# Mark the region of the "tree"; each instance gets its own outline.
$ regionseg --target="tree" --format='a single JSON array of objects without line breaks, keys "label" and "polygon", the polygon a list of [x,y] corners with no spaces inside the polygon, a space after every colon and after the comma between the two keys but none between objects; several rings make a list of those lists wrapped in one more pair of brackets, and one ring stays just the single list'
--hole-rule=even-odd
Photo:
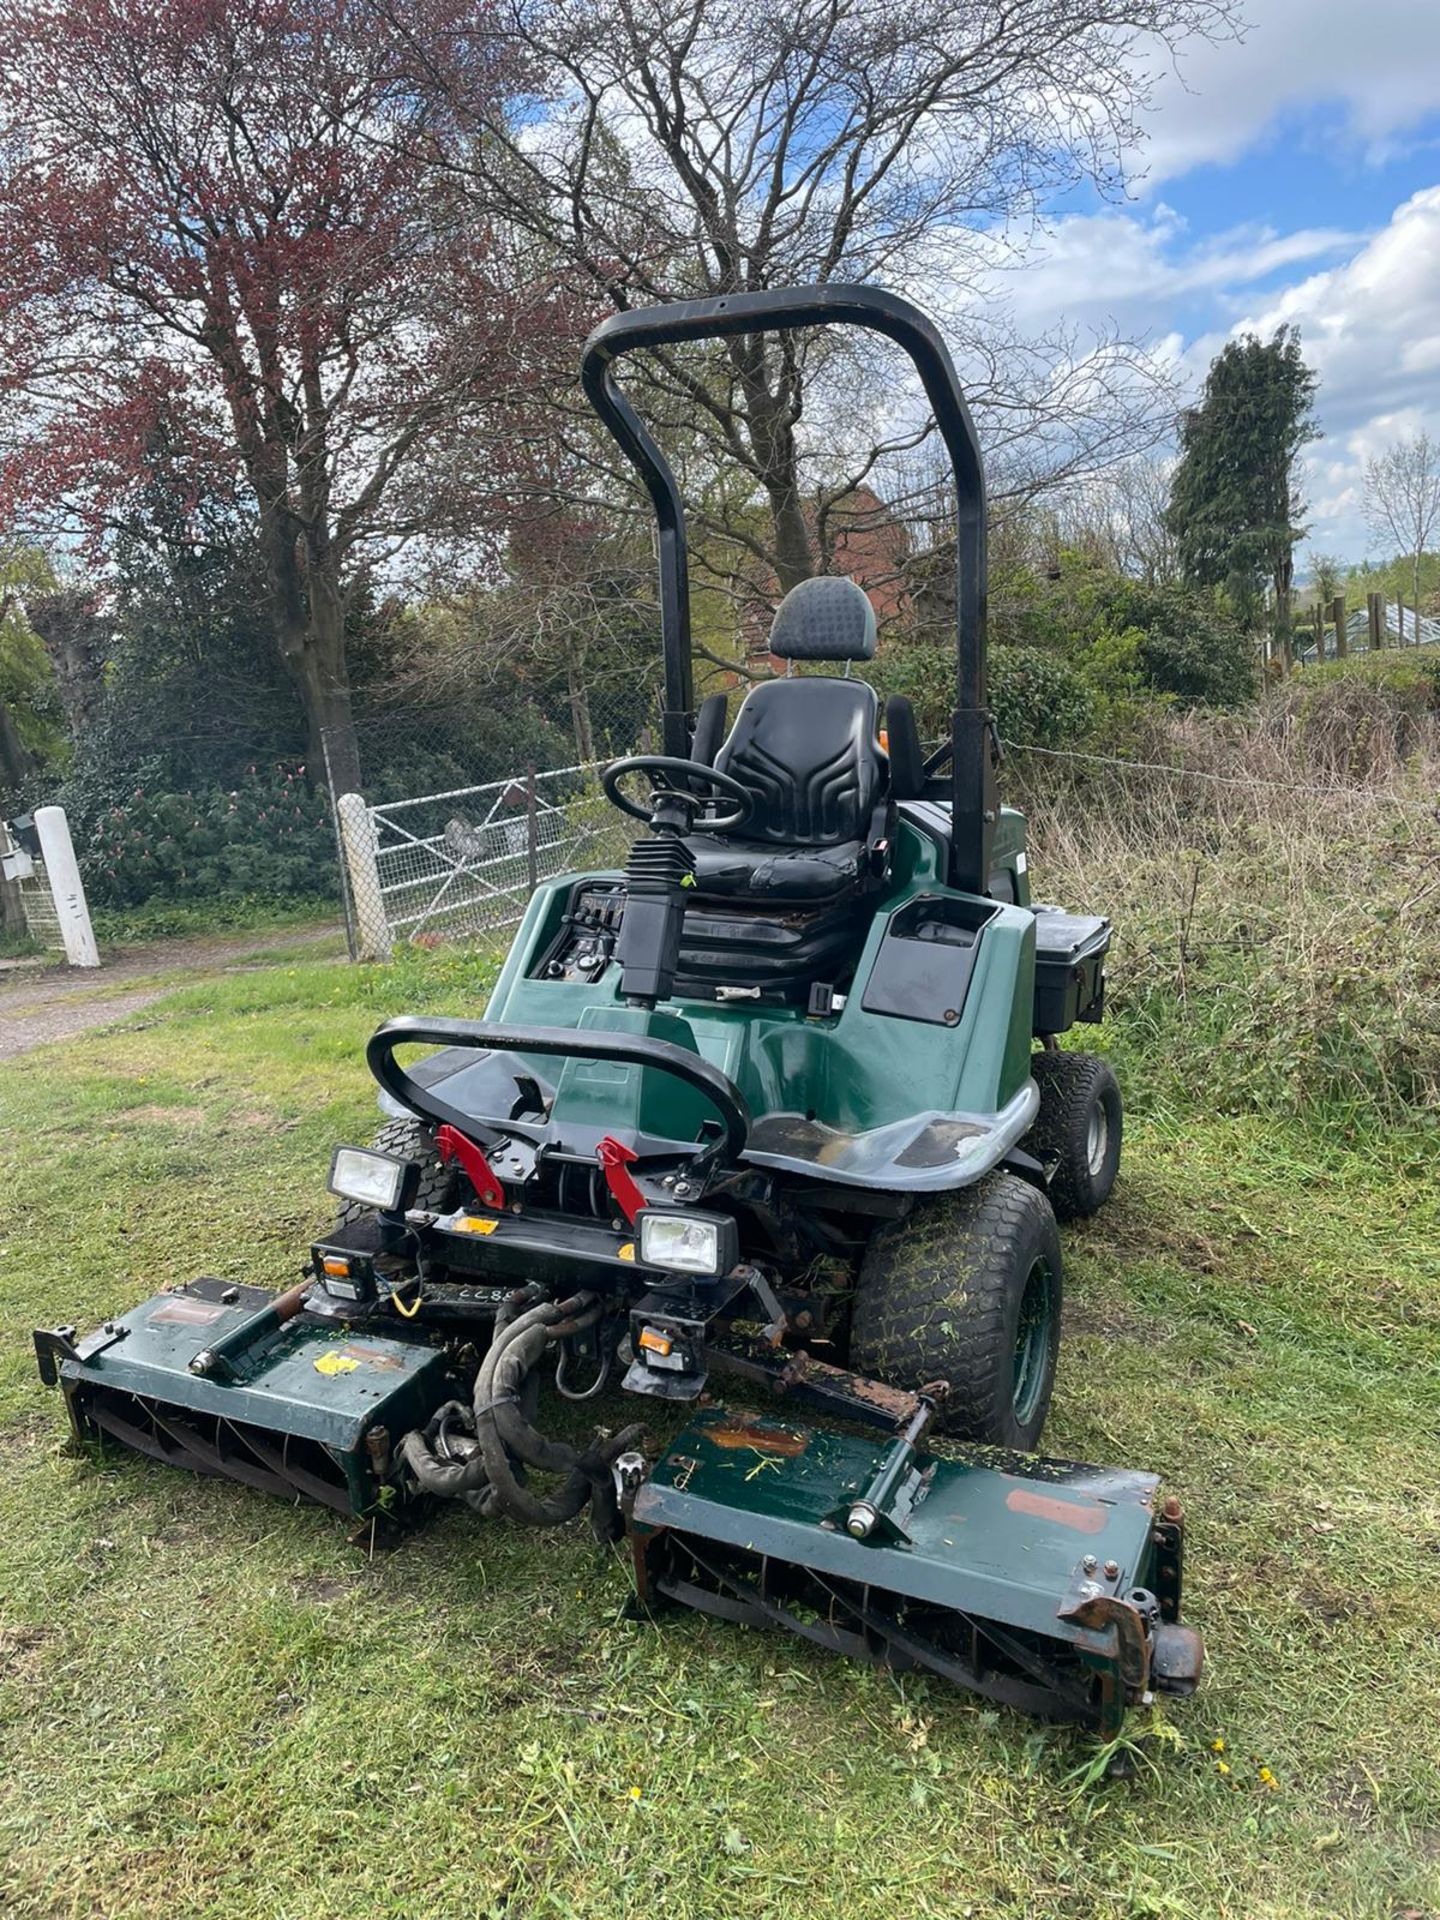
[{"label": "tree", "polygon": [[32,548],[0,546],[0,814],[10,809],[26,792],[33,775],[59,758],[64,748],[60,701],[53,667],[28,615],[28,607],[57,589],[53,573],[44,556]]},{"label": "tree", "polygon": [[1181,418],[1181,455],[1172,479],[1167,520],[1176,540],[1183,573],[1190,583],[1227,587],[1239,607],[1253,607],[1263,580],[1273,587],[1275,632],[1288,661],[1291,644],[1291,598],[1294,548],[1303,531],[1297,523],[1302,510],[1294,470],[1297,453],[1318,435],[1312,423],[1316,376],[1304,363],[1298,330],[1283,326],[1266,342],[1251,334],[1229,342],[1211,364],[1200,403]]},{"label": "tree", "polygon": [[1440,444],[1424,433],[1395,442],[1382,456],[1367,459],[1365,473],[1367,520],[1378,537],[1390,539],[1412,562],[1412,602],[1415,643],[1420,644],[1421,562],[1440,518]]},{"label": "tree", "polygon": [[70,584],[27,597],[27,615],[50,660],[71,741],[82,740],[99,719],[104,697],[104,670],[113,634],[113,623],[105,611],[102,594],[93,586]]},{"label": "tree", "polygon": [[[1121,183],[1147,89],[1145,52],[1229,24],[1229,0],[929,0],[610,0],[518,0],[515,31],[532,73],[537,109],[512,126],[471,108],[486,193],[616,306],[825,281],[883,281],[934,306],[936,287],[973,289],[946,317],[991,450],[1009,451],[1010,486],[1021,493],[1092,468],[1157,437],[1153,362],[1112,339],[1020,341],[1003,321],[1003,301],[975,284],[1014,259],[1048,195],[1087,182],[1107,192]],[[833,336],[741,335],[715,348],[654,355],[652,409],[690,448],[689,490],[715,551],[746,556],[786,589],[811,572],[825,551],[832,519],[865,483],[895,500],[881,480],[929,431],[923,411],[896,403],[892,350]],[[722,467],[740,473],[740,487],[715,481]]]},{"label": "tree", "polygon": [[1328,608],[1332,601],[1341,593],[1346,577],[1346,570],[1343,562],[1335,556],[1313,551],[1309,557],[1309,571],[1312,585],[1322,608]]},{"label": "tree", "polygon": [[[519,442],[504,432],[503,409],[558,331],[574,330],[573,310],[504,249],[493,220],[439,163],[451,130],[417,58],[415,35],[397,35],[372,0],[0,0],[0,392],[9,415],[0,466],[0,505],[103,538],[161,470],[197,499],[230,491],[254,511],[263,556],[269,621],[306,715],[310,777],[319,778],[326,750],[341,788],[360,783],[345,642],[346,604],[356,582],[419,536],[464,538],[500,517]],[[503,90],[506,66],[486,13],[462,0],[432,0],[422,53],[463,78],[468,97],[489,103]]]}]

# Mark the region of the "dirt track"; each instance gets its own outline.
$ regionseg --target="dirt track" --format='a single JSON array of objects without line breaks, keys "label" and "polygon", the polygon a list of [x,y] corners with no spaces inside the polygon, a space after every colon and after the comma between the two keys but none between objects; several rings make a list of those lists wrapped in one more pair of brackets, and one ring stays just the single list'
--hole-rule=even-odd
[{"label": "dirt track", "polygon": [[55,966],[0,972],[0,1061],[16,1057],[37,1047],[110,1024],[157,1001],[189,977],[233,970],[237,955],[304,947],[339,938],[337,928],[308,927],[267,933],[256,931],[127,947],[105,959],[98,972]]}]

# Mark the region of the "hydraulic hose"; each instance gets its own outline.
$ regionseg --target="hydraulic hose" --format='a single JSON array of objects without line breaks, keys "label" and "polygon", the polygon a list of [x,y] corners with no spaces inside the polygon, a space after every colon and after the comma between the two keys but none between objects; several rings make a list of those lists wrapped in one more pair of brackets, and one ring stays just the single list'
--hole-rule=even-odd
[{"label": "hydraulic hose", "polygon": [[[477,1377],[474,1403],[476,1432],[490,1483],[504,1509],[528,1524],[542,1526],[563,1524],[580,1512],[590,1497],[591,1480],[579,1466],[578,1454],[566,1444],[548,1441],[519,1417],[519,1393],[536,1360],[549,1343],[549,1327],[579,1305],[589,1305],[588,1298],[563,1305],[541,1305],[521,1314],[495,1338]],[[515,1447],[527,1464],[567,1474],[559,1490],[547,1498],[532,1493],[517,1479],[497,1417],[501,1409],[515,1417],[506,1423],[522,1445]]]},{"label": "hydraulic hose", "polygon": [[[489,1517],[503,1511],[534,1527],[563,1524],[589,1506],[594,1529],[601,1539],[613,1538],[616,1524],[610,1463],[635,1445],[642,1429],[637,1425],[581,1451],[538,1430],[532,1422],[539,1388],[538,1365],[552,1345],[597,1323],[604,1310],[598,1297],[584,1293],[562,1302],[539,1301],[521,1291],[504,1303],[497,1314],[493,1340],[476,1377],[472,1412],[453,1400],[438,1410],[425,1427],[405,1434],[399,1444],[398,1453],[421,1488],[440,1497],[459,1498]],[[472,1419],[477,1451],[463,1458],[446,1457],[448,1425],[455,1419],[468,1426]],[[557,1490],[545,1497],[524,1485],[526,1468],[564,1476]]]},{"label": "hydraulic hose", "polygon": [[[541,1526],[563,1524],[597,1499],[603,1504],[609,1491],[609,1461],[634,1444],[640,1430],[634,1426],[581,1454],[567,1443],[549,1439],[530,1424],[521,1410],[521,1394],[550,1343],[592,1323],[602,1309],[594,1295],[580,1295],[566,1302],[534,1306],[499,1329],[477,1377],[474,1404],[476,1432],[495,1503],[526,1524]],[[529,1467],[566,1475],[558,1490],[546,1498],[523,1486],[511,1462],[512,1453]],[[598,1532],[602,1516],[595,1513]]]},{"label": "hydraulic hose", "polygon": [[467,1460],[442,1461],[435,1455],[421,1430],[412,1430],[403,1436],[397,1450],[423,1490],[440,1497],[459,1497],[487,1486],[489,1478],[483,1454],[477,1453]]}]

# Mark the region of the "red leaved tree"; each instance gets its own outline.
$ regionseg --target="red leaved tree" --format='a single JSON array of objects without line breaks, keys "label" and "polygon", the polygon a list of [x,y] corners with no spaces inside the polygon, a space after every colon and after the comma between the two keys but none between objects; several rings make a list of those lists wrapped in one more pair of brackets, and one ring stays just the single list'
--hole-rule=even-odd
[{"label": "red leaved tree", "polygon": [[93,537],[132,512],[158,467],[192,476],[196,500],[230,489],[253,515],[262,546],[276,640],[306,713],[313,778],[325,747],[341,788],[360,782],[344,644],[347,592],[416,539],[468,538],[502,523],[520,446],[507,410],[548,365],[548,349],[584,326],[556,289],[531,273],[450,163],[451,131],[432,76],[447,71],[498,102],[512,77],[481,0],[430,0],[420,45],[366,0],[0,0],[0,522],[80,526]]}]

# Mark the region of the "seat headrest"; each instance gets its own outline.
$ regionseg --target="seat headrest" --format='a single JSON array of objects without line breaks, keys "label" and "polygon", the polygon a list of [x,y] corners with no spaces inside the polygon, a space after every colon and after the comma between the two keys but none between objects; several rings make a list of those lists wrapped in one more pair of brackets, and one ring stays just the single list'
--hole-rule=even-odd
[{"label": "seat headrest", "polygon": [[874,656],[878,637],[875,613],[866,592],[852,579],[833,576],[817,576],[800,582],[786,594],[775,614],[770,637],[770,651],[781,658],[792,660],[868,660]]}]

